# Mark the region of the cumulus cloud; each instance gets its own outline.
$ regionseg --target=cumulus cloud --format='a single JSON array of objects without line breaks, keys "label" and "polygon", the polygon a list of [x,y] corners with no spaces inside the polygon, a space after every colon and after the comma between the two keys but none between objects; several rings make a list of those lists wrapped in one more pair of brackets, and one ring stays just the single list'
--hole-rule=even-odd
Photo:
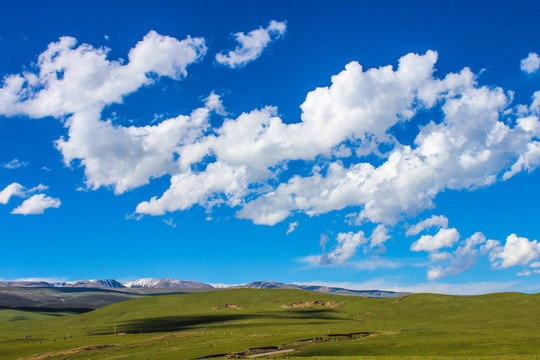
[{"label": "cumulus cloud", "polygon": [[349,259],[356,253],[357,247],[367,242],[363,232],[361,231],[355,233],[351,232],[343,233],[339,233],[337,237],[337,246],[330,252],[325,254],[308,256],[301,259],[301,261],[309,263],[313,265],[344,265],[348,259]]},{"label": "cumulus cloud", "polygon": [[[531,262],[540,256],[540,243],[519,237],[515,233],[508,236],[503,246],[499,241],[491,239],[487,240],[484,234],[478,232],[466,239],[458,242],[459,234],[451,229],[442,229],[433,237],[425,235],[411,246],[411,250],[416,251],[423,250],[429,252],[429,257],[432,262],[428,267],[427,278],[432,281],[448,276],[454,276],[469,270],[477,263],[480,256],[487,256],[495,269],[504,269],[515,266],[525,266],[529,265],[530,269],[524,269],[516,275],[521,276],[528,276],[534,273],[539,273],[540,262]],[[442,247],[452,247],[457,244],[454,250],[439,252]],[[448,232],[439,237],[438,241],[434,240],[442,232]]]},{"label": "cumulus cloud", "polygon": [[25,200],[21,205],[14,209],[11,213],[14,214],[20,214],[24,215],[35,214],[43,214],[44,210],[50,208],[58,208],[61,204],[60,200],[58,199],[47,196],[44,194],[36,194]]},{"label": "cumulus cloud", "polygon": [[156,76],[165,76],[178,79],[187,74],[186,67],[201,58],[206,53],[205,39],[189,37],[182,41],[150,31],[128,54],[128,63],[123,66],[121,61],[107,61],[108,48],[94,48],[86,43],[76,47],[77,39],[70,37],[62,37],[59,41],[51,43],[39,57],[37,63],[38,73],[24,72],[20,74],[7,76],[0,91],[0,113],[7,115],[23,114],[32,117],[59,116],[68,115],[78,112],[101,110],[105,105],[122,102],[122,97],[136,90],[140,87],[155,82]]},{"label": "cumulus cloud", "polygon": [[161,76],[179,79],[187,75],[187,66],[196,62],[204,56],[206,48],[204,39],[188,37],[182,41],[150,31],[128,54],[128,61],[125,65],[120,61],[111,61],[107,59],[108,48],[97,48],[84,44],[76,47],[76,39],[64,36],[57,42],[51,43],[37,60],[38,73],[27,72],[6,77],[0,92],[0,113],[6,115],[22,114],[32,117],[53,116],[57,117],[70,116],[65,124],[68,129],[68,136],[57,141],[56,146],[63,154],[66,165],[77,159],[84,166],[87,186],[93,190],[103,186],[112,186],[117,194],[148,183],[151,178],[161,176],[175,169],[174,159],[180,147],[187,143],[192,144],[205,129],[209,111],[220,111],[219,97],[211,93],[204,108],[194,110],[190,116],[181,116],[163,121],[157,125],[140,127],[125,127],[113,124],[111,120],[101,120],[101,111],[107,105],[121,102],[124,96],[153,83]]},{"label": "cumulus cloud", "polygon": [[[154,178],[170,175],[170,186],[166,191],[138,204],[135,211],[139,214],[162,215],[168,212],[185,210],[195,205],[210,208],[217,203],[238,209],[237,216],[260,224],[273,225],[298,212],[312,216],[354,206],[358,210],[354,224],[372,222],[375,229],[368,239],[363,232],[339,233],[336,246],[331,252],[311,257],[306,261],[321,264],[342,264],[352,257],[361,244],[367,252],[383,248],[393,226],[405,218],[434,207],[436,195],[445,190],[472,190],[509,179],[519,172],[532,171],[540,165],[540,92],[535,93],[530,105],[510,107],[512,95],[497,87],[479,85],[468,67],[440,78],[434,75],[438,54],[433,51],[402,56],[397,65],[368,69],[353,61],[331,79],[331,84],[309,92],[301,106],[301,117],[294,123],[283,122],[276,107],[263,107],[229,118],[219,96],[213,93],[205,100],[204,105],[188,114],[165,119],[148,119],[148,126],[122,126],[109,119],[101,119],[104,106],[121,102],[125,96],[164,77],[180,79],[187,75],[187,67],[201,59],[206,52],[205,39],[188,37],[182,41],[150,31],[129,53],[127,62],[108,60],[108,49],[76,44],[76,39],[64,37],[50,45],[38,58],[35,71],[6,76],[0,89],[0,115],[52,116],[65,120],[67,134],[55,143],[67,165],[78,164],[84,167],[87,188],[111,187],[120,194],[148,183]],[[464,271],[478,254],[492,254],[495,266],[501,268],[535,260],[511,254],[519,252],[511,241],[502,247],[495,239],[472,245],[474,236],[460,243],[457,229],[448,229],[448,220],[443,216],[433,216],[409,228],[405,234],[412,237],[433,226],[439,229],[435,235],[424,235],[410,247],[414,251],[427,251],[431,260],[439,263],[430,274],[432,279]],[[236,35],[239,47],[222,58],[228,66],[241,66],[245,59],[257,58],[271,40],[285,33],[285,23],[271,22],[267,28]],[[396,128],[409,126],[417,131],[413,143],[402,143],[393,135]],[[433,121],[419,127],[409,123],[417,114],[432,110]],[[222,125],[213,127],[209,119],[212,113],[224,116]],[[297,173],[287,165],[297,160],[307,172]],[[18,189],[12,188],[3,195],[6,202]],[[456,250],[440,251],[458,245]]]},{"label": "cumulus cloud", "polygon": [[540,58],[537,53],[533,52],[532,52],[528,54],[527,58],[522,59],[520,64],[521,66],[521,70],[529,74],[535,73],[540,67]]},{"label": "cumulus cloud", "polygon": [[526,265],[540,256],[540,244],[535,240],[530,241],[526,238],[517,236],[516,234],[512,234],[507,237],[505,245],[503,246],[497,246],[492,249],[490,255],[490,259],[492,262],[493,267],[503,269],[519,265]]},{"label": "cumulus cloud", "polygon": [[406,232],[406,236],[411,236],[416,235],[422,232],[426,229],[433,227],[441,228],[446,229],[448,226],[448,219],[444,216],[441,215],[439,216],[434,215],[422,221],[415,225],[410,227]]},{"label": "cumulus cloud", "polygon": [[0,204],[7,204],[12,197],[20,197],[25,198],[37,192],[41,192],[47,190],[49,187],[42,184],[40,184],[37,186],[30,189],[26,189],[25,187],[18,183],[14,182],[3,189],[0,193]]},{"label": "cumulus cloud", "polygon": [[24,187],[18,183],[12,183],[4,188],[0,193],[0,203],[3,204],[7,204],[11,198],[11,197],[15,196],[19,197],[23,197],[27,196],[25,194]]},{"label": "cumulus cloud", "polygon": [[[162,195],[140,203],[136,212],[155,215],[188,208],[196,204],[208,207],[217,202],[239,207],[238,217],[269,225],[282,221],[294,212],[303,212],[311,216],[351,206],[360,206],[357,224],[365,221],[392,226],[405,215],[412,215],[435,206],[433,200],[439,192],[448,189],[469,190],[488,185],[524,170],[531,171],[540,164],[537,121],[540,94],[520,113],[513,127],[501,119],[501,113],[507,110],[509,99],[502,89],[478,85],[472,72],[467,68],[439,79],[433,76],[438,53],[429,51],[422,55],[408,54],[401,58],[397,67],[387,66],[366,70],[356,62],[349,63],[342,72],[332,77],[332,85],[309,92],[302,106],[301,122],[286,124],[280,119],[276,108],[270,107],[254,110],[224,121],[221,127],[212,128],[208,120],[211,112],[226,115],[218,95],[211,94],[203,106],[190,114],[164,120],[154,125],[125,127],[101,118],[101,110],[108,104],[122,101],[123,96],[153,82],[160,76],[179,78],[186,75],[187,66],[199,60],[207,50],[203,39],[189,37],[182,41],[150,32],[129,53],[127,64],[107,59],[107,49],[97,49],[85,44],[77,46],[74,38],[62,38],[40,55],[38,63],[39,72],[7,76],[0,91],[0,113],[9,114],[22,113],[33,117],[71,115],[66,122],[68,135],[56,141],[67,165],[78,159],[84,168],[88,189],[111,186],[119,194],[147,183],[152,179],[168,174],[171,178],[170,188]],[[418,112],[435,106],[441,107],[442,117],[420,128],[413,145],[401,145],[392,135],[392,127],[408,123]],[[279,169],[292,160],[312,161],[322,157],[327,160],[313,167],[310,176],[293,175],[289,180],[279,178]],[[223,169],[232,186],[225,185],[216,178],[216,168]],[[188,194],[180,188],[201,181],[201,190]],[[364,160],[364,154],[372,153],[381,157],[378,166]],[[347,167],[337,157],[349,157]]]},{"label": "cumulus cloud", "polygon": [[2,165],[2,167],[9,169],[14,169],[18,168],[25,167],[28,165],[28,162],[20,161],[16,158]]},{"label": "cumulus cloud", "polygon": [[[405,215],[414,215],[426,209],[433,208],[435,195],[446,189],[471,190],[510,178],[511,174],[503,175],[512,167],[512,174],[526,169],[530,171],[538,167],[538,144],[535,124],[521,119],[531,116],[535,110],[536,96],[531,107],[517,121],[518,126],[510,126],[502,118],[502,114],[508,106],[510,99],[501,88],[478,86],[469,68],[440,80],[432,76],[436,53],[429,52],[425,55],[410,54],[402,58],[397,71],[389,67],[365,71],[356,63],[349,64],[344,72],[332,78],[333,84],[327,88],[320,88],[310,93],[302,107],[302,122],[286,126],[274,119],[258,132],[254,142],[277,158],[281,149],[289,150],[287,133],[301,127],[304,138],[297,141],[304,146],[293,154],[309,160],[317,154],[322,154],[346,139],[354,140],[359,148],[374,143],[386,143],[394,147],[379,166],[359,160],[346,167],[338,161],[330,162],[326,168],[315,167],[309,177],[294,176],[271,191],[250,202],[238,213],[239,217],[252,219],[256,223],[272,224],[281,221],[296,211],[314,215],[351,206],[362,206],[358,220],[393,225]],[[406,122],[419,110],[433,106],[436,102],[441,108],[443,116],[441,122],[432,122],[421,128],[412,146],[399,144],[389,133],[390,128],[400,122]],[[281,135],[279,146],[269,147],[269,133]],[[247,159],[251,163],[257,151],[251,151]],[[296,158],[283,151],[282,159]],[[267,159],[262,162],[265,166],[276,161]]]},{"label": "cumulus cloud", "polygon": [[[240,204],[247,187],[245,168],[241,167],[232,167],[219,161],[218,163],[209,164],[205,171],[200,173],[195,173],[190,171],[177,175],[171,176],[171,186],[160,198],[154,197],[151,200],[143,202],[137,205],[136,212],[141,214],[162,215],[167,212],[187,209],[196,204],[209,202],[212,205],[218,203],[226,203],[231,206],[235,206]],[[213,197],[213,194],[223,194],[220,196]]]},{"label": "cumulus cloud", "polygon": [[413,243],[410,247],[412,251],[424,251],[433,252],[445,247],[451,247],[458,241],[460,236],[458,232],[455,228],[450,228],[448,229],[440,229],[434,236],[428,235],[423,235],[420,239]]},{"label": "cumulus cloud", "polygon": [[478,257],[480,253],[479,246],[487,242],[485,237],[482,233],[477,232],[467,239],[451,253],[438,253],[432,254],[440,256],[430,256],[430,259],[434,261],[444,261],[449,260],[448,264],[444,266],[440,265],[430,267],[427,274],[429,280],[435,280],[447,276],[453,276],[471,269],[477,262]]},{"label": "cumulus cloud", "polygon": [[[158,124],[141,127],[126,127],[115,125],[110,121],[100,121],[98,113],[87,112],[73,114],[68,139],[63,138],[57,141],[57,148],[64,154],[64,161],[68,166],[74,159],[79,159],[84,166],[87,186],[92,189],[96,189],[102,186],[112,186],[117,194],[121,193],[148,183],[151,178],[156,178],[168,173],[178,172],[179,164],[175,161],[175,157],[184,152],[187,145],[191,146],[196,139],[201,136],[208,126],[209,113],[214,109],[206,106],[195,110],[188,116],[180,116],[162,121]],[[181,160],[187,162],[187,157]]]},{"label": "cumulus cloud", "polygon": [[272,20],[266,29],[261,27],[248,33],[247,35],[242,32],[235,33],[234,36],[239,45],[234,50],[228,51],[225,55],[223,51],[216,55],[215,60],[221,64],[233,68],[243,67],[248,63],[255,60],[260,57],[264,49],[268,46],[270,42],[284,35],[286,31],[286,26],[285,22],[280,22]]}]

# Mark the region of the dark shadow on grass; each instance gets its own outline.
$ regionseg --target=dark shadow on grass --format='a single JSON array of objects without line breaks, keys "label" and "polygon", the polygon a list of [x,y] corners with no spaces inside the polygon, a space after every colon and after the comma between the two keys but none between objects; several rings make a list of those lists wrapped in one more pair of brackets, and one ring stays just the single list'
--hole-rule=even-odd
[{"label": "dark shadow on grass", "polygon": [[[140,333],[163,332],[172,332],[189,330],[204,327],[218,327],[224,323],[233,321],[252,320],[258,320],[263,319],[276,321],[254,324],[250,323],[242,324],[244,326],[262,326],[277,325],[281,324],[280,320],[300,320],[307,325],[313,325],[323,321],[342,320],[341,318],[334,316],[333,311],[328,309],[309,309],[305,310],[286,311],[258,314],[210,314],[198,316],[173,316],[138,319],[126,322],[116,324],[116,333]],[[104,335],[113,333],[113,328],[108,328],[92,333],[92,335]],[[228,326],[238,326],[231,324]]]}]

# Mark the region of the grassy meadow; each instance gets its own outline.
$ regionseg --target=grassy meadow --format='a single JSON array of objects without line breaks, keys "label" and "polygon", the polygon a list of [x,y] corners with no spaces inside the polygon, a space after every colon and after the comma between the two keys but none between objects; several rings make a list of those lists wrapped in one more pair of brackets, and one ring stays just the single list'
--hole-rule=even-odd
[{"label": "grassy meadow", "polygon": [[[277,358],[336,359],[510,359],[540,359],[540,294],[505,293],[465,297],[429,294],[414,294],[396,298],[376,299],[351,296],[330,295],[300,290],[283,290],[236,289],[197,293],[143,297],[110,305],[87,313],[62,316],[47,314],[17,314],[17,310],[0,309],[0,359],[181,359],[243,357],[276,350],[293,349],[289,352],[272,355]],[[27,320],[13,321],[15,316],[28,316]]]}]

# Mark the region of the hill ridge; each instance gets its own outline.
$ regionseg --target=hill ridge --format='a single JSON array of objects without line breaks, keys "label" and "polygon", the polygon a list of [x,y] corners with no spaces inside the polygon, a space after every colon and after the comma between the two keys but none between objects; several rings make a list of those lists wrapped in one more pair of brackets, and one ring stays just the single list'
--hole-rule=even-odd
[{"label": "hill ridge", "polygon": [[357,290],[338,287],[333,287],[322,285],[308,285],[292,283],[285,283],[274,281],[254,281],[243,285],[217,286],[202,282],[189,280],[180,280],[172,278],[144,278],[128,282],[121,282],[114,279],[104,279],[82,280],[63,282],[29,281],[22,280],[4,281],[0,281],[0,286],[9,287],[53,287],[76,288],[117,289],[135,289],[139,288],[156,289],[224,289],[241,288],[264,289],[292,289],[313,291],[330,294],[345,295],[351,295],[380,298],[395,297],[408,294],[408,292],[400,292],[372,289]]}]

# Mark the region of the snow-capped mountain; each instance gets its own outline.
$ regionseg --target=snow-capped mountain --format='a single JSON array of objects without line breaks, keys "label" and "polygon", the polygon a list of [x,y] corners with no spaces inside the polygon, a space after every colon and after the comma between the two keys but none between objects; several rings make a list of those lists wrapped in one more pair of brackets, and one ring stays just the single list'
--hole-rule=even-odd
[{"label": "snow-capped mountain", "polygon": [[154,278],[144,278],[146,279],[141,279],[130,282],[123,283],[124,286],[130,288],[213,288],[213,286],[205,283],[194,281],[180,280],[169,278],[158,279]]},{"label": "snow-capped mountain", "polygon": [[242,285],[215,287],[209,284],[196,281],[179,280],[170,278],[164,278],[160,279],[152,278],[146,278],[128,282],[121,283],[113,279],[95,280],[81,280],[68,282],[54,283],[50,283],[43,281],[0,281],[0,286],[19,287],[66,287],[87,288],[110,289],[142,288],[155,289],[204,289],[208,290],[215,289],[249,288],[260,289],[293,289],[314,291],[329,294],[350,295],[380,298],[386,298],[404,295],[410,293],[375,290],[353,290],[344,288],[315,285],[289,284],[272,281],[257,281]]},{"label": "snow-capped mountain", "polygon": [[[81,280],[69,282],[61,283],[60,287],[72,287],[93,288],[125,288],[125,286],[121,283],[113,279],[104,279],[102,280]],[[57,286],[59,285],[54,285]]]},{"label": "snow-capped mountain", "polygon": [[51,287],[54,286],[50,283],[43,281],[36,281],[18,280],[8,281],[10,280],[6,281],[0,281],[0,286],[9,287]]}]

